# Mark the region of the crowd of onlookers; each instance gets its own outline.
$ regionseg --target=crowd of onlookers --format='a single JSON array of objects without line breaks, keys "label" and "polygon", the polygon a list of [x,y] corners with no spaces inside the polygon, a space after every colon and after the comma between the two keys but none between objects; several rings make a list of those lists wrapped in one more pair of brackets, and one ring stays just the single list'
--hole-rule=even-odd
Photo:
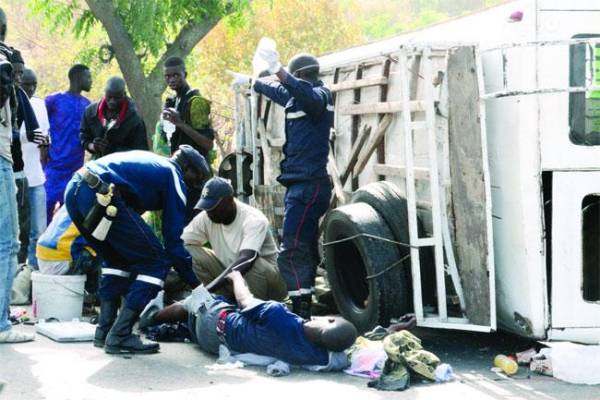
[{"label": "crowd of onlookers", "polygon": [[[86,289],[92,293],[97,289],[99,265],[95,252],[88,246],[63,207],[65,188],[73,176],[84,164],[84,159],[95,159],[115,152],[138,149],[149,150],[146,126],[134,103],[127,95],[125,81],[119,77],[112,77],[106,83],[103,98],[93,103],[81,93],[90,91],[93,82],[90,68],[81,64],[75,64],[68,70],[68,88],[41,98],[36,96],[38,77],[33,69],[27,68],[24,58],[18,50],[5,43],[7,27],[6,15],[0,8],[0,63],[1,67],[0,128],[0,178],[2,210],[0,224],[0,272],[0,342],[18,342],[32,339],[28,334],[11,330],[9,320],[9,304],[28,304],[31,299],[31,271],[49,274],[88,274]],[[167,156],[183,144],[189,144],[207,158],[211,157],[214,137],[209,118],[210,103],[187,85],[184,61],[180,57],[171,57],[164,65],[166,82],[176,95],[168,99],[156,130],[154,150]],[[187,212],[188,222],[195,213],[193,206],[201,194],[197,191],[192,191]],[[18,219],[18,232],[15,228],[12,219]]]}]

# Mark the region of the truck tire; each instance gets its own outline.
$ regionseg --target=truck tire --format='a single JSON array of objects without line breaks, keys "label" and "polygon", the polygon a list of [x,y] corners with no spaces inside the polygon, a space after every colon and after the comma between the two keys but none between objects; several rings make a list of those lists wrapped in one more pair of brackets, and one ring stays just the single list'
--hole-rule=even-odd
[{"label": "truck tire", "polygon": [[[409,232],[407,202],[399,187],[391,182],[383,181],[378,181],[363,186],[354,192],[351,203],[363,202],[368,204],[376,210],[386,222],[391,229],[395,240],[399,242],[408,244],[410,241]],[[425,303],[434,303],[435,290],[435,262],[434,251],[432,247],[427,247],[420,250],[421,279],[422,297]],[[417,211],[419,236],[423,237],[425,233],[431,234],[431,210],[418,207]],[[406,278],[408,282],[412,301],[411,259],[406,259],[405,264]],[[402,258],[410,253],[410,248],[406,246],[399,246]]]},{"label": "truck tire", "polygon": [[[410,302],[407,276],[404,263],[397,264],[402,259],[398,246],[392,243],[367,237],[358,237],[351,240],[324,246],[325,263],[329,280],[337,307],[341,315],[353,323],[360,332],[368,331],[378,325],[388,326],[391,318],[398,317],[410,311]],[[375,209],[365,203],[356,203],[340,207],[330,212],[326,220],[324,236],[325,244],[361,234],[368,234],[393,240],[392,230]]]}]

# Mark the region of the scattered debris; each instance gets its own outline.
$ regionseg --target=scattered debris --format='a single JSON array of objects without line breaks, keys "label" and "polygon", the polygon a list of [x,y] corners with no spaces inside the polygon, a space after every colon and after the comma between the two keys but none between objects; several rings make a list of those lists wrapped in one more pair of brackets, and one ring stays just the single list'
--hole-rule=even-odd
[{"label": "scattered debris", "polygon": [[442,363],[436,367],[435,372],[434,370],[435,380],[437,382],[448,382],[454,379],[454,376],[453,369],[450,364]]}]

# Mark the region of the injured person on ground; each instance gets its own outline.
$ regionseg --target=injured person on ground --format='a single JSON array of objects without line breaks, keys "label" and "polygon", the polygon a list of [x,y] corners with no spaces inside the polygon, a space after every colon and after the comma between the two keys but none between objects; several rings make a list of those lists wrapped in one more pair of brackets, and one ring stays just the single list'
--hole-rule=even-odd
[{"label": "injured person on ground", "polygon": [[227,302],[223,297],[210,294],[204,286],[199,286],[181,303],[176,303],[164,308],[156,302],[151,302],[141,315],[140,328],[166,323],[187,321],[192,339],[203,351],[218,355],[220,345],[224,345],[233,353],[246,354],[250,353],[274,358],[283,362],[319,371],[335,371],[344,369],[349,365],[344,351],[353,344],[357,336],[357,331],[351,323],[340,317],[320,317],[305,321],[299,316],[288,311],[285,305],[278,302],[259,300],[253,296],[240,272],[236,270],[227,275],[232,284],[237,305]]}]

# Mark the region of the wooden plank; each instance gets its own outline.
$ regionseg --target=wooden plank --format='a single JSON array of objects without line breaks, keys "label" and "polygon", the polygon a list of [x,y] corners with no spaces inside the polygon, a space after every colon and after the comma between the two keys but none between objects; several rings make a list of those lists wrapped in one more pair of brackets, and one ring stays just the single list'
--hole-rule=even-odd
[{"label": "wooden plank", "polygon": [[488,244],[487,227],[489,223],[486,216],[486,195],[484,169],[484,159],[480,117],[478,80],[476,72],[477,68],[474,47],[458,47],[450,53],[448,60],[449,138],[449,153],[451,184],[451,202],[454,219],[455,255],[465,297],[466,315],[472,324],[490,325],[490,292],[488,270]]},{"label": "wooden plank", "polygon": [[[405,166],[394,165],[384,164],[375,164],[373,167],[374,171],[377,175],[398,177],[402,178],[406,178],[406,170]],[[414,174],[415,179],[420,180],[429,180],[429,169],[416,167],[413,168]]]},{"label": "wooden plank", "polygon": [[392,120],[392,114],[386,114],[379,124],[376,131],[371,140],[364,151],[360,152],[357,162],[353,169],[353,176],[358,176],[364,169],[368,161],[371,156],[383,139],[388,128]]},{"label": "wooden plank", "polygon": [[335,159],[332,152],[330,150],[328,158],[328,166],[330,174],[331,175],[334,188],[335,199],[336,197],[338,206],[343,205],[347,203],[346,193],[344,192],[343,185],[341,181],[340,176],[336,164]]},{"label": "wooden plank", "polygon": [[[388,114],[401,112],[403,108],[403,101],[390,101],[388,102],[384,102],[360,104],[354,104],[341,106],[336,110],[339,114],[344,115],[376,114]],[[425,111],[425,103],[422,101],[409,101],[409,108],[411,112]]]},{"label": "wooden plank", "polygon": [[388,85],[388,79],[383,76],[376,76],[374,77],[370,77],[357,80],[350,80],[330,85],[330,91],[335,92],[346,90],[355,89],[366,87],[382,85]]},{"label": "wooden plank", "polygon": [[360,152],[370,135],[371,127],[365,125],[359,135],[351,150],[350,157],[347,165],[341,175],[341,182],[344,186],[353,169],[358,159]]}]

